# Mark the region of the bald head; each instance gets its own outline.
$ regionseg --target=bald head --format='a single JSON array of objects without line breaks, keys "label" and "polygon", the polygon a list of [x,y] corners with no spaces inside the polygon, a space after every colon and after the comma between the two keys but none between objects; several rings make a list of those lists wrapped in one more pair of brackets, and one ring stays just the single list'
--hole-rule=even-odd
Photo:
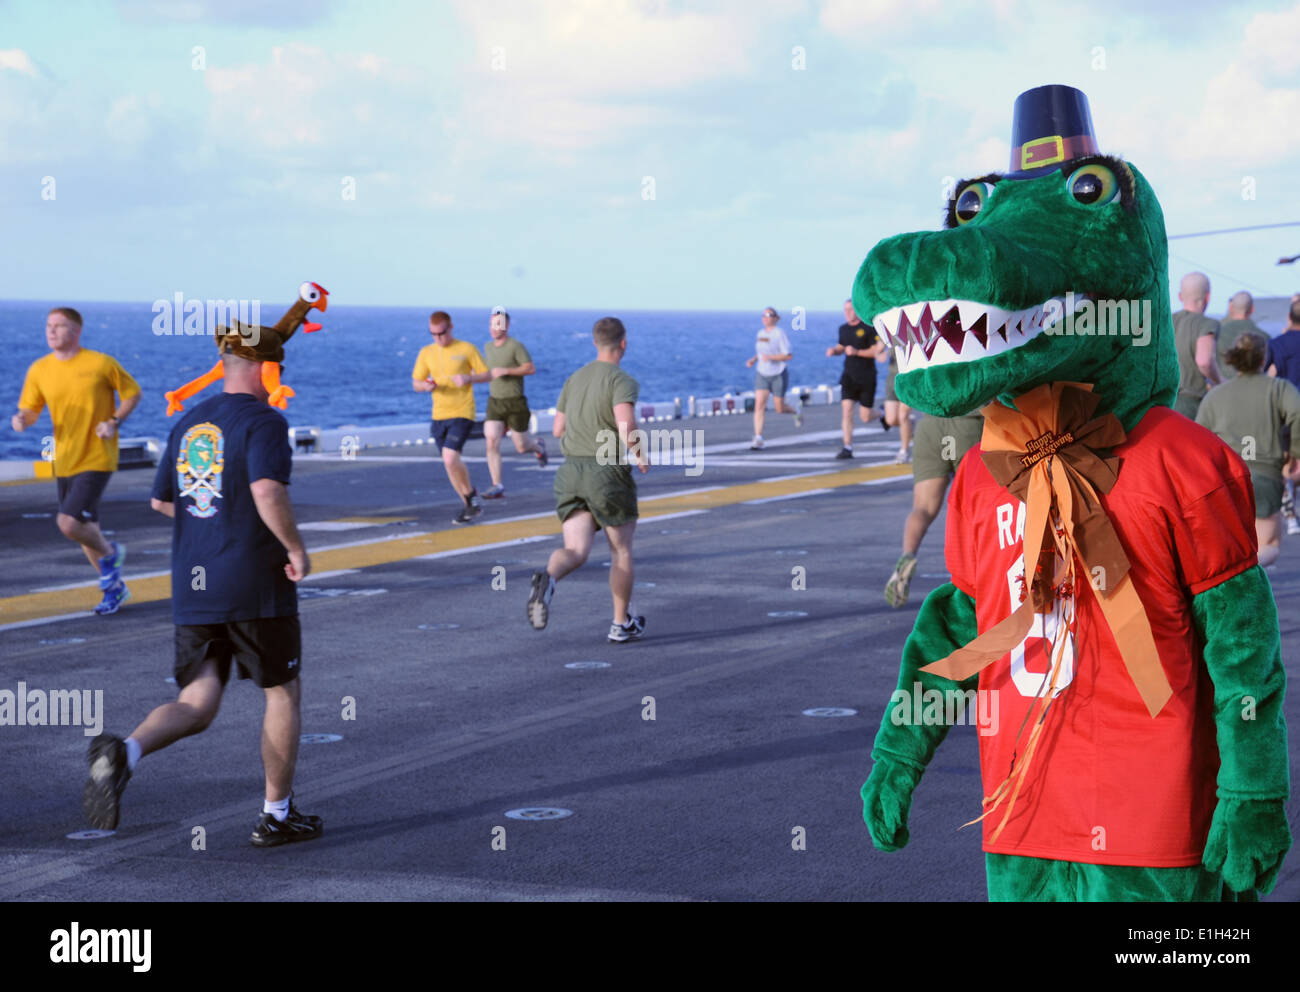
[{"label": "bald head", "polygon": [[1186,310],[1203,314],[1209,301],[1210,291],[1210,281],[1205,274],[1198,272],[1190,272],[1183,277],[1180,284],[1179,299]]},{"label": "bald head", "polygon": [[1228,308],[1229,316],[1240,319],[1248,318],[1253,311],[1253,296],[1248,292],[1243,290],[1236,293],[1229,299]]}]

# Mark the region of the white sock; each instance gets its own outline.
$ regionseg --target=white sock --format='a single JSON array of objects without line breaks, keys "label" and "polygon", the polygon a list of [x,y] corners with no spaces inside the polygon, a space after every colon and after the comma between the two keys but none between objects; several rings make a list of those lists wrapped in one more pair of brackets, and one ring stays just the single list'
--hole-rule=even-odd
[{"label": "white sock", "polygon": [[140,743],[131,736],[125,742],[126,754],[128,769],[133,772],[142,755],[142,749]]},{"label": "white sock", "polygon": [[268,800],[264,800],[263,812],[272,815],[277,821],[282,822],[286,819],[289,811],[290,801],[290,797],[287,797],[282,800],[274,802]]}]

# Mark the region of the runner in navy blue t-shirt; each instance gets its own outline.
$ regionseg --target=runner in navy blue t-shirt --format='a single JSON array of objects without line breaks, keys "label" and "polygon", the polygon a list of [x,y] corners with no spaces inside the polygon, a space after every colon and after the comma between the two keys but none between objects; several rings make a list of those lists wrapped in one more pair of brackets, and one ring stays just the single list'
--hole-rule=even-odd
[{"label": "runner in navy blue t-shirt", "polygon": [[295,583],[310,573],[310,561],[297,528],[286,488],[292,468],[286,418],[269,405],[261,380],[262,349],[251,348],[235,334],[221,339],[225,391],[196,405],[173,428],[154,483],[151,506],[174,520],[172,559],[172,601],[179,700],[159,706],[123,741],[107,733],[95,739],[90,750],[91,775],[82,802],[87,818],[100,829],[117,827],[120,797],[140,757],[205,729],[216,715],[233,663],[240,678],[252,678],[266,693],[262,739],[266,789],[263,811],[250,839],[259,847],[319,837],[322,819],[300,814],[290,800],[300,732],[301,636]]},{"label": "runner in navy blue t-shirt", "polygon": [[[1300,293],[1290,301],[1287,327],[1269,342],[1266,364],[1268,375],[1287,379],[1300,389]],[[1300,464],[1291,459],[1283,468],[1286,486],[1283,510],[1289,535],[1300,534],[1300,523],[1297,519],[1294,502],[1296,482],[1300,475]]]}]

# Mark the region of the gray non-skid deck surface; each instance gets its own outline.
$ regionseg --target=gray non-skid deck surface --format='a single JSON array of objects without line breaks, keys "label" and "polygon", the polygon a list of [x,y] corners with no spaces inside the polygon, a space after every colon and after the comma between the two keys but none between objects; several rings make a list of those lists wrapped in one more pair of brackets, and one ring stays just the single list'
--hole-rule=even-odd
[{"label": "gray non-skid deck surface", "polygon": [[[86,740],[80,728],[0,728],[7,752],[0,780],[0,898],[45,900],[300,899],[738,899],[983,900],[985,893],[978,829],[956,829],[978,812],[981,793],[974,730],[955,728],[915,794],[909,848],[890,856],[874,851],[862,821],[858,788],[869,770],[870,743],[896,677],[899,653],[924,593],[944,579],[941,517],[926,540],[910,606],[894,611],[881,598],[910,504],[910,478],[755,505],[740,504],[639,526],[635,607],[649,618],[646,640],[629,646],[605,643],[609,607],[603,538],[586,568],[560,585],[547,631],[533,632],[523,618],[528,576],[556,544],[553,539],[432,560],[411,560],[307,582],[304,600],[304,732],[343,734],[342,742],[302,745],[297,780],[298,803],[327,821],[321,841],[268,851],[252,849],[247,838],[260,807],[260,691],[234,682],[211,729],[144,760],[125,794],[122,826],[112,838],[77,842]],[[124,736],[151,707],[173,696],[169,605],[129,604],[121,613],[0,632],[6,687],[104,688],[107,729]],[[415,521],[352,532],[309,532],[310,546],[447,526],[456,504],[428,448],[374,453],[402,461],[299,460],[291,493],[303,522],[359,515],[409,516]],[[816,409],[803,430],[769,416],[768,441],[801,437],[797,445],[716,453],[698,478],[663,466],[641,479],[642,496],[838,467],[838,410]],[[7,547],[0,596],[87,579],[85,561],[37,514],[51,511],[52,485],[0,487],[0,539]],[[128,573],[166,568],[169,530],[146,506],[150,472],[122,472],[110,486],[102,518],[130,548]],[[507,458],[507,499],[489,504],[483,521],[552,510],[549,474],[514,456]],[[1271,576],[1283,619],[1284,657],[1295,674],[1298,572],[1294,541]],[[749,441],[748,416],[659,424],[702,430],[710,447]],[[849,466],[890,460],[897,438],[872,427]],[[506,810],[542,805],[572,809],[568,819],[534,822],[506,819]],[[1291,856],[1273,900],[1300,898],[1300,860]],[[854,707],[857,717],[813,719],[800,713],[811,707]],[[1294,688],[1288,702],[1294,756],[1300,729]],[[605,670],[566,670],[574,661],[607,661]],[[806,568],[806,591],[791,589],[793,567]],[[496,564],[506,568],[506,590],[491,588]],[[191,849],[195,826],[206,830],[206,851]],[[642,720],[645,696],[654,696],[657,720]],[[340,719],[346,696],[355,699],[356,721]],[[791,849],[795,827],[806,830],[806,851]],[[488,479],[481,460],[470,463],[480,490]],[[491,846],[497,826],[505,827],[506,851]]]}]

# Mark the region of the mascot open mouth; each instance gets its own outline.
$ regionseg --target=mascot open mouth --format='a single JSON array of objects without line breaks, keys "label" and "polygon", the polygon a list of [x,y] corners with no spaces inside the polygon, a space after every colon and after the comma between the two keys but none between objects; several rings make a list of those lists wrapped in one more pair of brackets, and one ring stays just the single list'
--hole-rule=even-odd
[{"label": "mascot open mouth", "polygon": [[923,368],[958,362],[967,362],[994,356],[1022,345],[1065,318],[1068,304],[1076,312],[1090,297],[1085,293],[1070,293],[1022,310],[1007,310],[987,304],[963,300],[924,301],[893,308],[875,316],[872,323],[884,340],[897,351],[899,374]]}]

